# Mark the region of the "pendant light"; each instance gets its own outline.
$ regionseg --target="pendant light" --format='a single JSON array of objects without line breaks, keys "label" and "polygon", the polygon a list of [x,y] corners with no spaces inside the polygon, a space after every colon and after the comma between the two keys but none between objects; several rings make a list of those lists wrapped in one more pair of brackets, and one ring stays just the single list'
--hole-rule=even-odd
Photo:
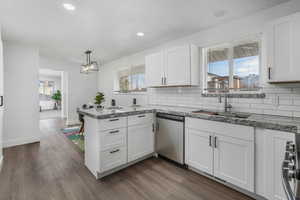
[{"label": "pendant light", "polygon": [[92,51],[90,50],[88,50],[85,52],[86,56],[86,64],[81,65],[81,68],[80,73],[87,74],[94,72],[98,72],[99,70],[98,63],[95,61],[91,61],[91,55]]}]

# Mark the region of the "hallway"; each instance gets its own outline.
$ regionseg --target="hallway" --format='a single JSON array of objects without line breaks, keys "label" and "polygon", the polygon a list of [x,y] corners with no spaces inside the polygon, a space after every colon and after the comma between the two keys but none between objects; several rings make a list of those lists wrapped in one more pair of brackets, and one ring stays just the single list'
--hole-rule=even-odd
[{"label": "hallway", "polygon": [[161,159],[152,158],[121,171],[107,177],[101,180],[96,180],[85,167],[83,161],[83,156],[73,144],[65,137],[60,132],[64,121],[56,119],[40,120],[40,127],[42,134],[41,144],[37,143],[9,148],[4,150],[4,165],[0,175],[0,200],[102,200],[130,200],[134,199],[138,200],[146,199],[150,200],[155,199],[174,200],[172,199],[211,200],[250,200],[251,198],[245,196],[211,180],[190,171],[175,166]]}]

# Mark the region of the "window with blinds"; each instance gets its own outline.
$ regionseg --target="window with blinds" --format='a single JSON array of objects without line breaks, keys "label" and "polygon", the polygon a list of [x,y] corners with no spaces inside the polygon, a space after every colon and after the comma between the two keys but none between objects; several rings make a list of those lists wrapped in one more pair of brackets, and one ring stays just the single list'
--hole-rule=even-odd
[{"label": "window with blinds", "polygon": [[204,49],[204,53],[206,74],[206,78],[204,86],[206,91],[214,93],[217,92],[242,91],[255,91],[259,89],[260,71],[260,42],[251,40],[252,41],[245,41],[233,44],[228,44]]},{"label": "window with blinds", "polygon": [[114,91],[117,92],[124,93],[135,92],[139,92],[146,91],[145,82],[145,66],[143,65],[139,65],[141,66],[134,66],[130,68],[127,68],[119,70],[116,73],[115,87]]}]

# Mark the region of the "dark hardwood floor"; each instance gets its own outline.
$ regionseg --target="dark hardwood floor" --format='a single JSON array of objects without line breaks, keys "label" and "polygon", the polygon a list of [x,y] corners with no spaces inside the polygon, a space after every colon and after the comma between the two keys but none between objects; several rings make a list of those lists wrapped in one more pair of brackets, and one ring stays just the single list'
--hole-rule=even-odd
[{"label": "dark hardwood floor", "polygon": [[58,119],[50,119],[48,120],[41,120],[40,124],[42,137],[41,143],[29,144],[5,149],[4,154],[4,163],[3,168],[0,174],[0,199],[3,200],[145,200],[177,200],[181,199],[196,200],[250,200],[252,199],[211,180],[195,173],[175,166],[163,160],[154,158],[149,159],[100,180],[96,180],[83,164],[83,155],[75,148],[73,144],[60,133],[60,129],[63,123]]}]

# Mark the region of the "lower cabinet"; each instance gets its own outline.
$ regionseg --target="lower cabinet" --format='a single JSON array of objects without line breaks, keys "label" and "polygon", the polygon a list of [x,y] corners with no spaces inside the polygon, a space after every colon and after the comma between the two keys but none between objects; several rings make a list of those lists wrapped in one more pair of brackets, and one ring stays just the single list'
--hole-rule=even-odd
[{"label": "lower cabinet", "polygon": [[104,119],[97,119],[86,116],[85,119],[85,164],[87,167],[93,174],[96,178],[100,178],[109,174],[128,165],[129,162],[134,161],[145,156],[149,155],[154,152],[154,136],[153,113],[147,113],[143,114],[123,117]]},{"label": "lower cabinet", "polygon": [[107,171],[116,167],[126,164],[127,160],[127,151],[126,146],[119,146],[103,151],[101,151],[100,156],[101,156],[100,167],[101,168],[100,171],[103,172]]},{"label": "lower cabinet", "polygon": [[209,133],[187,128],[186,131],[186,162],[189,165],[195,167],[195,168],[207,173],[212,174],[213,174],[213,149],[210,144],[209,138],[211,137]]},{"label": "lower cabinet", "polygon": [[254,128],[224,123],[210,121],[199,119],[186,118],[186,130],[185,134],[186,138],[186,162],[189,166],[201,171],[204,172],[249,191],[254,192]]},{"label": "lower cabinet", "polygon": [[256,129],[256,193],[270,200],[287,200],[282,184],[281,177],[281,167],[283,159],[284,159],[285,147],[287,141],[295,141],[295,137],[294,133],[290,133],[286,132],[278,131],[263,129]]},{"label": "lower cabinet", "polygon": [[144,124],[132,126],[128,127],[128,162],[134,161],[135,160],[152,153],[154,152],[154,135],[152,123],[150,124]]},{"label": "lower cabinet", "polygon": [[217,134],[215,135],[214,158],[214,176],[215,176],[230,183],[253,192],[254,190],[254,141],[248,141],[236,138],[228,137]]}]

